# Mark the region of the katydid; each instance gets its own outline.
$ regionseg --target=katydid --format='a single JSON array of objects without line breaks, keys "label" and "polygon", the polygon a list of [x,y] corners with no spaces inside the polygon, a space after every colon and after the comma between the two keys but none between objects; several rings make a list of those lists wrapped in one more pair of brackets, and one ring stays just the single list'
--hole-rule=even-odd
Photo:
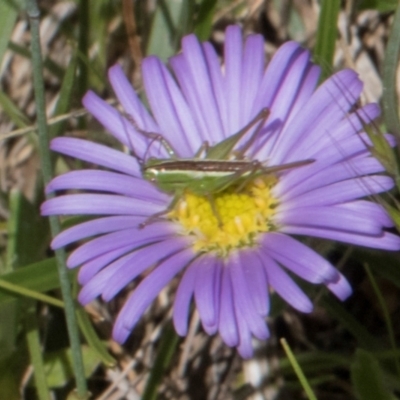
[{"label": "katydid", "polygon": [[299,167],[313,162],[313,160],[304,160],[285,164],[277,166],[264,167],[259,161],[230,160],[182,159],[177,160],[171,159],[166,160],[150,159],[143,168],[143,174],[144,178],[155,184],[161,190],[171,194],[180,193],[187,190],[197,195],[209,196],[220,192],[234,185],[238,187],[250,180],[263,175],[275,173],[287,169]]},{"label": "katydid", "polygon": [[[215,213],[215,207],[212,196],[232,187],[239,191],[249,182],[258,177],[279,172],[285,170],[300,167],[311,163],[315,160],[303,160],[275,166],[266,166],[258,160],[245,160],[244,154],[257,138],[269,115],[269,109],[263,108],[251,121],[238,132],[222,141],[211,147],[205,142],[196,153],[194,158],[178,158],[171,144],[160,134],[143,131],[132,121],[138,131],[153,141],[159,141],[171,157],[166,159],[150,158],[146,160],[140,159],[143,177],[157,186],[160,190],[174,195],[174,199],[166,210],[151,217],[142,226],[146,225],[149,221],[171,211],[184,192],[188,191],[196,195],[208,197]],[[239,150],[234,150],[235,146],[255,124],[256,128],[250,138],[243,144]],[[204,158],[200,157],[204,152]]]},{"label": "katydid", "polygon": [[[142,164],[143,177],[152,182],[160,189],[168,193],[175,194],[188,190],[194,194],[209,196],[222,191],[233,185],[238,186],[244,181],[248,181],[259,176],[278,172],[284,170],[299,167],[313,162],[313,160],[306,160],[275,166],[265,166],[257,160],[248,161],[244,159],[244,154],[257,137],[269,115],[269,109],[263,108],[247,125],[238,132],[215,145],[209,148],[206,142],[201,146],[194,158],[188,159],[177,158],[173,148],[164,137],[158,134],[141,132],[154,140],[159,140],[172,158],[164,159],[151,158]],[[254,132],[245,144],[237,151],[233,150],[236,145],[251,128],[258,123]],[[200,158],[202,151],[206,152],[204,158]]]}]

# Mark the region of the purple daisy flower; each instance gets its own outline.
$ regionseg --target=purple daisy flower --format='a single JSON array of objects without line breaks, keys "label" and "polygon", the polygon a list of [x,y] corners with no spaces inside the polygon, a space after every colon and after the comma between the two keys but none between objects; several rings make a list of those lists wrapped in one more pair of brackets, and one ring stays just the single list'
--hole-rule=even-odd
[{"label": "purple daisy flower", "polygon": [[[119,112],[91,91],[83,99],[84,106],[106,129],[131,151],[131,155],[98,144],[75,138],[55,138],[51,144],[52,150],[105,168],[69,172],[56,178],[47,186],[47,192],[74,189],[90,193],[66,194],[46,201],[42,207],[42,215],[93,215],[98,217],[67,229],[51,242],[54,249],[85,239],[90,239],[72,252],[67,263],[70,268],[80,267],[78,278],[82,288],[78,300],[85,305],[100,295],[107,302],[148,269],[146,276],[132,293],[119,313],[113,329],[113,338],[121,344],[125,341],[141,316],[158,294],[177,274],[182,273],[173,308],[173,321],[179,336],[187,333],[190,304],[193,297],[205,331],[210,335],[218,332],[227,345],[236,347],[243,358],[252,356],[252,337],[265,340],[270,335],[265,320],[269,312],[269,290],[273,290],[295,309],[307,313],[312,311],[314,305],[292,278],[292,273],[309,282],[324,285],[342,301],[349,296],[352,290],[345,277],[322,257],[290,235],[306,235],[386,250],[400,250],[400,238],[385,229],[393,226],[391,219],[380,205],[362,198],[392,189],[394,180],[382,174],[384,168],[371,154],[366,145],[368,138],[362,131],[363,125],[376,118],[380,111],[375,103],[354,110],[363,86],[354,71],[347,69],[337,73],[316,89],[320,69],[310,61],[310,53],[291,41],[281,47],[265,68],[263,37],[251,34],[243,41],[240,28],[231,25],[226,32],[223,69],[211,43],[199,43],[193,34],[182,40],[182,52],[170,60],[171,71],[155,56],[146,57],[142,66],[144,86],[151,112],[145,108],[118,65],[109,69],[109,80],[125,113]],[[144,131],[159,134],[170,143],[179,159],[193,159],[205,141],[212,147],[254,121],[231,155],[244,153],[243,165],[257,159],[263,165],[253,173],[237,173],[230,184],[210,197],[189,188],[177,195],[142,175],[149,159],[169,159],[172,150]],[[312,159],[310,164],[266,174],[264,167],[285,165]],[[270,111],[268,119],[254,119],[264,107]],[[203,184],[204,175],[192,173],[198,184]]]}]

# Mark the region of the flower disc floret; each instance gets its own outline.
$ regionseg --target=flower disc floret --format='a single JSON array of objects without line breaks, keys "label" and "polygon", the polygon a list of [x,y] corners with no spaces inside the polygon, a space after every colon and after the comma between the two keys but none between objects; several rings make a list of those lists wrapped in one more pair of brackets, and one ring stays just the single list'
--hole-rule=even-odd
[{"label": "flower disc floret", "polygon": [[271,194],[271,190],[276,182],[276,177],[270,176],[263,178],[258,178],[239,191],[234,187],[211,196],[201,196],[186,192],[169,215],[169,219],[179,222],[183,229],[182,235],[191,235],[195,237],[193,244],[194,250],[199,253],[215,252],[221,257],[226,257],[231,250],[253,246],[257,245],[258,233],[267,232],[273,228],[272,219],[278,202]]}]

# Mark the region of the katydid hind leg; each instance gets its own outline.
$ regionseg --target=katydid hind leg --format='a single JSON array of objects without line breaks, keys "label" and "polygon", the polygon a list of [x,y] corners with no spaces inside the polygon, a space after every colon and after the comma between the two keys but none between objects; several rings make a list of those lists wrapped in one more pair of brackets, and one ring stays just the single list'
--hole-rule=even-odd
[{"label": "katydid hind leg", "polygon": [[[242,191],[246,186],[248,184],[253,180],[257,171],[261,171],[262,167],[261,163],[257,160],[256,160],[252,162],[251,161],[249,168],[248,167],[249,174],[245,176],[241,183],[238,186],[236,190],[238,192]],[[246,173],[247,171],[243,172]]]},{"label": "katydid hind leg", "polygon": [[197,151],[194,156],[194,158],[200,158],[200,157],[204,151],[205,154],[207,154],[210,147],[209,143],[208,141],[204,141]]},{"label": "katydid hind leg", "polygon": [[[210,189],[210,193],[219,193],[232,186],[239,182],[240,178],[244,178],[245,183],[240,182],[238,188],[235,188],[235,192],[239,192],[249,181],[254,178],[254,173],[263,168],[260,162],[256,160],[250,162],[245,165],[241,169],[236,171],[229,175],[216,180]],[[245,176],[248,172],[249,174]]]},{"label": "katydid hind leg", "polygon": [[268,109],[265,109],[269,112],[266,112],[259,122],[254,132],[243,146],[241,146],[239,150],[235,151],[236,157],[238,159],[243,159],[245,154],[249,148],[253,145],[255,141],[258,137],[268,118],[270,113]]},{"label": "katydid hind leg", "polygon": [[206,155],[205,159],[226,160],[232,152],[233,149],[242,137],[256,124],[260,122],[260,129],[264,124],[270,113],[269,109],[263,108],[251,121],[238,132],[230,136],[224,140],[209,148]]},{"label": "katydid hind leg", "polygon": [[316,161],[317,160],[311,159],[304,159],[306,160],[302,160],[279,165],[269,166],[261,166],[261,170],[266,174],[271,174],[290,169],[293,169],[308,165]]},{"label": "katydid hind leg", "polygon": [[290,169],[298,168],[316,162],[312,159],[303,160],[274,166],[264,167],[260,161],[256,160],[249,162],[241,169],[225,177],[223,177],[216,181],[210,189],[210,193],[219,193],[233,185],[237,182],[238,184],[234,191],[239,192],[254,178],[262,174],[271,174]]}]

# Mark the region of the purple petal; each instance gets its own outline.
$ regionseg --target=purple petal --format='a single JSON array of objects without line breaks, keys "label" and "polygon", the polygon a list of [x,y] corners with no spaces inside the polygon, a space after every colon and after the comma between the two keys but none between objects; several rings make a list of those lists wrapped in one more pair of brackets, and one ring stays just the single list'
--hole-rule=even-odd
[{"label": "purple petal", "polygon": [[50,147],[53,151],[56,151],[62,154],[83,160],[92,163],[116,170],[116,171],[128,174],[134,176],[140,176],[140,170],[136,159],[133,157],[105,146],[80,139],[63,137],[52,139]]},{"label": "purple petal", "polygon": [[320,75],[321,69],[320,67],[309,62],[300,83],[300,87],[298,89],[296,98],[286,122],[287,127],[291,123],[293,118],[296,118],[297,113],[301,113],[310,98],[314,92],[318,82]]},{"label": "purple petal", "polygon": [[143,223],[143,217],[123,216],[117,216],[115,217],[111,217],[101,218],[82,223],[65,230],[54,238],[51,245],[54,250],[79,240],[106,233],[129,228],[137,228],[142,221]]},{"label": "purple petal", "polygon": [[110,268],[108,285],[102,293],[103,301],[109,301],[128,283],[136,278],[140,274],[155,263],[159,262],[177,252],[189,247],[189,242],[186,237],[175,237],[153,244],[137,251],[118,268]]},{"label": "purple petal", "polygon": [[380,236],[370,236],[345,232],[327,230],[315,228],[305,227],[285,226],[280,229],[281,232],[290,234],[299,235],[311,236],[334,240],[361,246],[394,251],[400,250],[400,238],[396,235],[384,231]]},{"label": "purple petal", "polygon": [[229,269],[225,265],[222,269],[220,303],[219,321],[219,325],[218,329],[223,340],[228,346],[233,347],[239,345],[239,339],[238,330],[235,312],[234,308],[234,304],[232,288],[230,277]]},{"label": "purple petal", "polygon": [[139,99],[131,84],[126,77],[120,65],[116,64],[108,70],[108,78],[119,101],[122,105],[124,109],[142,129],[152,132],[158,132],[159,128]]},{"label": "purple petal", "polygon": [[253,249],[246,249],[241,250],[242,268],[247,285],[247,289],[249,293],[254,306],[258,313],[262,316],[268,315],[270,306],[268,290],[268,281],[261,261]]},{"label": "purple petal", "polygon": [[[362,156],[347,160],[344,161],[332,166],[321,167],[314,175],[311,175],[296,182],[295,176],[289,176],[283,184],[287,189],[284,193],[279,187],[281,180],[275,189],[282,196],[284,196],[285,200],[291,199],[315,189],[337,182],[366,175],[378,173],[384,171],[383,167],[376,158]],[[293,184],[293,185],[289,182],[289,178]]]},{"label": "purple petal", "polygon": [[[329,167],[338,162],[342,162],[348,165],[348,171],[355,169],[353,165],[354,156],[363,155],[365,158],[371,156],[367,147],[371,145],[369,138],[364,134],[355,134],[364,127],[360,115],[361,115],[365,123],[369,123],[378,116],[380,112],[379,107],[375,104],[369,104],[346,118],[339,124],[326,134],[320,135],[307,152],[302,154],[302,159],[309,158],[317,161],[305,168],[292,169],[288,174],[284,176],[284,182],[280,182],[290,188],[304,181],[308,178]],[[320,157],[322,151],[324,156]]]},{"label": "purple petal", "polygon": [[241,121],[241,96],[240,85],[237,84],[241,82],[242,74],[242,40],[241,29],[235,25],[234,26],[230,26],[226,29],[225,38],[224,54],[225,64],[226,99],[228,107],[229,129],[230,134],[233,134],[243,127],[248,121]]},{"label": "purple petal", "polygon": [[42,204],[41,209],[42,215],[76,215],[80,214],[97,215],[134,215],[147,217],[165,210],[168,205],[162,204],[147,200],[140,200],[118,195],[92,194],[73,194],[71,195],[66,195],[51,199]]},{"label": "purple petal", "polygon": [[135,152],[135,153],[144,154],[147,147],[147,143],[145,137],[139,134],[127,117],[122,114],[113,107],[91,91],[88,91],[82,100],[82,102],[85,107],[106,129],[109,132],[119,141]]},{"label": "purple petal", "polygon": [[[290,66],[290,71],[284,76],[275,96],[274,100],[271,106],[271,114],[268,121],[286,121],[290,112],[296,101],[296,97],[303,81],[303,77],[306,73],[308,69],[310,56],[309,52],[302,50],[292,62]],[[275,136],[274,140],[269,140],[259,154],[259,158],[266,159],[268,154],[274,154],[274,148],[280,145],[281,140],[286,140],[286,137]]]},{"label": "purple petal", "polygon": [[227,267],[230,271],[233,293],[235,294],[234,301],[236,310],[241,310],[236,312],[237,317],[240,314],[244,317],[244,321],[240,321],[241,318],[237,318],[237,322],[240,330],[240,325],[246,321],[248,328],[253,334],[256,337],[262,340],[268,337],[269,333],[264,320],[256,310],[252,301],[252,293],[248,289],[247,283],[243,271],[243,267],[247,261],[247,257],[243,257],[239,252],[235,252],[230,256]]},{"label": "purple petal", "polygon": [[[337,146],[343,140],[350,139],[357,133],[363,130],[366,124],[369,124],[379,116],[381,112],[379,106],[375,102],[364,106],[353,113],[344,116],[341,122],[337,125],[335,125],[328,130],[325,130],[326,134],[320,135],[308,150],[311,154],[317,154],[321,151],[332,146]],[[345,146],[344,150],[347,150]]]},{"label": "purple petal", "polygon": [[348,139],[345,139],[323,150],[323,157],[313,154],[314,155],[305,154],[299,159],[295,161],[310,159],[314,159],[314,162],[305,166],[289,170],[284,174],[282,174],[280,182],[274,189],[274,194],[286,200],[284,193],[290,189],[327,168],[330,168],[334,165],[341,162],[346,163],[347,160],[348,169],[351,170],[351,167],[353,159],[367,158],[370,154],[361,138],[361,135],[354,135]]},{"label": "purple petal", "polygon": [[244,124],[250,120],[252,115],[256,115],[260,110],[259,104],[254,104],[256,96],[258,92],[260,83],[262,79],[262,75],[264,71],[264,41],[262,35],[249,35],[246,39],[244,48],[241,84],[241,104],[242,124]]},{"label": "purple petal", "polygon": [[66,173],[55,178],[46,186],[46,193],[48,193],[59,190],[75,189],[78,190],[90,190],[108,192],[125,195],[131,197],[157,200],[164,203],[168,201],[169,197],[155,188],[151,183],[140,178],[136,178],[131,176],[107,171],[95,170],[80,170]]},{"label": "purple petal", "polygon": [[265,107],[271,108],[275,96],[280,87],[283,80],[288,73],[289,68],[293,62],[303,50],[297,42],[289,41],[282,45],[275,54],[267,66],[264,76],[260,84],[260,88],[254,104],[259,104],[260,108]]},{"label": "purple petal", "polygon": [[[224,78],[222,74],[220,63],[217,55],[213,47],[209,42],[204,42],[203,47],[204,53],[208,68],[212,85],[214,89],[214,93],[223,129],[221,132],[216,132],[212,134],[216,135],[219,134],[219,138],[217,142],[228,136],[230,133],[229,128],[229,124],[228,109],[227,100],[225,96],[225,82]],[[211,145],[216,144],[216,142],[212,142]]]},{"label": "purple petal", "polygon": [[86,305],[102,293],[103,301],[108,302],[126,286],[143,272],[149,268],[155,263],[171,255],[171,254],[183,249],[186,243],[173,237],[172,239],[160,242],[144,247],[113,262],[103,269],[84,286],[81,291],[78,298],[81,304]]},{"label": "purple petal", "polygon": [[157,222],[159,223],[154,223],[142,229],[138,228],[128,229],[107,234],[92,240],[82,245],[77,249],[72,252],[68,258],[67,263],[68,267],[73,268],[103,254],[121,247],[131,244],[132,250],[142,245],[164,239],[170,235],[173,235],[173,225],[168,222]]},{"label": "purple petal", "polygon": [[[181,94],[169,73],[159,59],[153,56],[144,59],[142,65],[143,78],[147,96],[154,116],[159,126],[164,137],[173,145],[178,145],[174,150],[178,152],[178,156],[187,157],[193,156],[193,150],[188,142],[188,137],[178,116],[186,114],[186,118],[182,119],[195,131],[195,127],[189,118],[190,111],[181,96]],[[181,108],[179,111],[177,107],[178,104]]]},{"label": "purple petal", "polygon": [[202,323],[207,326],[216,326],[218,309],[216,309],[215,288],[215,280],[217,273],[218,264],[214,257],[205,255],[195,260],[193,263],[197,265],[197,271],[195,287],[195,299],[196,303]]},{"label": "purple petal", "polygon": [[325,205],[326,206],[349,201],[387,191],[393,188],[394,183],[392,178],[385,176],[376,176],[361,177],[331,184],[327,186],[313,190],[290,200],[284,199],[286,200],[284,204],[282,204],[282,209],[288,209],[294,207],[321,206]]},{"label": "purple petal", "polygon": [[239,339],[239,343],[237,349],[242,358],[247,359],[252,358],[253,354],[252,338],[250,330],[246,320],[244,310],[238,308],[236,309]]},{"label": "purple petal", "polygon": [[274,222],[279,225],[292,225],[316,227],[322,228],[355,232],[371,235],[378,235],[382,230],[382,225],[376,220],[372,218],[365,218],[365,214],[360,214],[353,210],[340,208],[335,206],[313,206],[311,207],[297,207],[293,209],[285,211],[274,216]]},{"label": "purple petal", "polygon": [[190,263],[194,256],[192,249],[187,249],[174,255],[167,259],[143,280],[131,295],[121,310],[114,325],[113,332],[113,337],[118,343],[124,343],[139,319],[164,286],[169,283],[176,274]]},{"label": "purple petal", "polygon": [[[202,138],[211,142],[220,141],[223,129],[213,88],[202,47],[198,41],[195,35],[188,35],[182,41],[183,58],[181,67],[176,71],[176,75],[183,91],[197,117],[197,121],[204,121],[205,125],[202,130]],[[177,63],[170,64],[177,66]],[[185,68],[182,68],[184,64]]]},{"label": "purple petal", "polygon": [[261,242],[261,248],[274,259],[297,275],[306,280],[313,283],[323,283],[334,282],[339,278],[337,270],[327,261],[308,247],[294,239],[284,234],[274,232],[270,232],[263,235]]},{"label": "purple petal", "polygon": [[185,336],[187,334],[188,328],[189,311],[192,297],[194,292],[194,288],[196,280],[197,270],[197,265],[191,264],[186,270],[179,284],[175,297],[173,308],[173,321],[176,332],[181,336]]},{"label": "purple petal", "polygon": [[[273,157],[275,163],[287,162],[298,159],[304,155],[304,149],[311,145],[321,134],[331,127],[338,123],[343,117],[343,113],[346,112],[357,99],[362,89],[362,84],[353,70],[342,70],[322,84],[307,103],[297,124],[290,124],[286,130],[280,135],[279,146],[275,146]],[[343,86],[350,93],[349,98],[343,96]],[[341,81],[339,86],[337,81]]]},{"label": "purple petal", "polygon": [[97,257],[92,259],[81,266],[79,270],[78,277],[78,282],[83,286],[97,274],[97,273],[111,262],[130,251],[132,248],[131,244],[130,244],[108,252]]},{"label": "purple petal", "polygon": [[221,291],[221,287],[222,271],[224,267],[223,263],[218,256],[214,259],[215,265],[215,270],[213,278],[214,279],[213,286],[213,297],[215,301],[213,305],[214,309],[215,317],[214,323],[208,324],[202,323],[204,329],[209,335],[213,335],[218,331],[219,321],[220,303]]},{"label": "purple petal", "polygon": [[182,53],[170,59],[169,63],[173,69],[185,98],[188,103],[185,107],[189,107],[192,120],[191,122],[194,124],[194,128],[190,130],[190,129],[186,132],[191,132],[190,136],[190,140],[193,150],[192,155],[198,150],[204,141],[210,141],[210,133],[207,127],[206,121],[203,117],[199,102],[200,100],[193,89],[193,84],[190,72],[186,63],[186,60]]},{"label": "purple petal", "polygon": [[366,219],[370,218],[374,220],[378,224],[379,224],[383,227],[389,228],[394,226],[394,222],[384,208],[383,205],[375,203],[371,201],[359,200],[361,201],[354,201],[350,203],[341,204],[334,207],[338,207],[346,209],[363,216]]},{"label": "purple petal", "polygon": [[338,281],[333,283],[328,283],[327,287],[334,295],[342,301],[346,300],[352,293],[352,289],[349,283],[345,277],[341,274],[340,273],[340,277]]},{"label": "purple petal", "polygon": [[293,307],[301,312],[308,313],[313,310],[313,304],[307,296],[280,266],[268,255],[267,250],[261,249],[261,253],[263,254],[262,259],[269,283],[274,290],[288,303]]}]

